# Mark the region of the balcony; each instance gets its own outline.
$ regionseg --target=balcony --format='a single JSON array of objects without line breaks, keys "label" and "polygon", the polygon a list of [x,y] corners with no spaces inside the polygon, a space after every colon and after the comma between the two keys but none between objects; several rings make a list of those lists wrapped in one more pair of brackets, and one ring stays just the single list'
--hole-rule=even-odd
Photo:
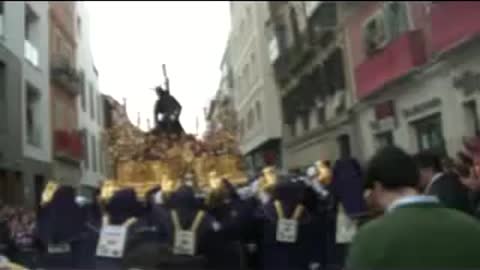
[{"label": "balcony", "polygon": [[452,48],[462,41],[468,40],[480,32],[480,21],[478,18],[480,10],[480,2],[474,1],[469,2],[465,1],[450,1],[446,2],[433,2],[431,9],[431,14],[432,48],[434,52],[443,52]]},{"label": "balcony", "polygon": [[34,66],[37,67],[39,66],[39,55],[38,50],[29,40],[25,40],[24,43],[24,58],[30,63]]},{"label": "balcony", "polygon": [[56,130],[54,133],[54,152],[55,158],[62,160],[78,163],[83,159],[83,149],[81,137],[78,131],[71,132],[60,130]]},{"label": "balcony", "polygon": [[426,60],[425,44],[423,35],[421,31],[410,31],[403,34],[385,46],[382,50],[377,52],[355,68],[355,78],[357,85],[357,97],[362,98],[368,96],[381,88],[386,84],[405,75],[415,67],[424,64]]},{"label": "balcony", "polygon": [[66,58],[62,56],[57,55],[52,57],[51,68],[51,80],[56,83],[60,85],[72,95],[78,95],[80,92],[80,78],[79,76]]}]

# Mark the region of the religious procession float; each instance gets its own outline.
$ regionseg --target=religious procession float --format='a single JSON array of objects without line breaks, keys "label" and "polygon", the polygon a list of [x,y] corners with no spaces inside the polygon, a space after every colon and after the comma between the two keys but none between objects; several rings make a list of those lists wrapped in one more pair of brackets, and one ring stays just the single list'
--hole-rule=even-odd
[{"label": "religious procession float", "polygon": [[210,178],[225,178],[235,185],[246,183],[247,179],[245,171],[242,167],[242,162],[235,136],[224,130],[213,132],[204,138],[200,139],[185,133],[179,121],[181,106],[175,98],[169,92],[168,80],[164,67],[165,85],[164,89],[160,86],[155,88],[158,98],[154,107],[155,126],[152,130],[145,132],[136,127],[129,121],[121,121],[114,123],[112,128],[106,132],[108,144],[108,153],[114,169],[114,179],[109,179],[103,182],[102,192],[111,193],[118,189],[129,187],[135,190],[139,198],[143,198],[148,190],[160,186],[164,189],[172,189],[186,181],[200,189],[208,189]]}]

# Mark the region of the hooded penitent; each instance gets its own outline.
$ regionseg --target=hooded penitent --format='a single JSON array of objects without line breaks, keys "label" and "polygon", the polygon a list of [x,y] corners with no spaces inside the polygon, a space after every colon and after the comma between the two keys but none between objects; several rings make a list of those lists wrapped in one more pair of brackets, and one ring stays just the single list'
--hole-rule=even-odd
[{"label": "hooded penitent", "polygon": [[138,217],[142,212],[142,205],[138,199],[134,190],[132,189],[123,189],[114,193],[114,194],[106,204],[106,211],[110,219],[110,223],[116,225],[121,224],[131,217]]},{"label": "hooded penitent", "polygon": [[[160,226],[165,228],[167,233],[170,244],[173,244],[175,231],[176,230],[173,218],[174,212],[175,212],[178,218],[178,222],[181,230],[190,230],[192,227],[197,216],[202,209],[199,200],[195,197],[195,193],[192,187],[186,186],[181,186],[180,188],[173,192],[164,207],[158,209],[157,215],[164,217],[159,220]],[[216,228],[215,228],[213,218],[205,212],[195,232],[197,245],[197,254],[203,254],[215,261],[215,251],[218,246],[218,238],[214,236]]]},{"label": "hooded penitent", "polygon": [[150,189],[145,195],[145,206],[147,213],[151,212],[155,203],[155,194],[161,190],[160,186]]},{"label": "hooded penitent", "polygon": [[42,204],[37,217],[37,236],[45,248],[44,252],[39,261],[39,267],[50,269],[76,269],[84,266],[83,259],[86,242],[86,214],[76,202],[75,199],[76,195],[73,187],[63,186],[59,186],[52,183],[48,185],[42,197]]},{"label": "hooded penitent", "polygon": [[[309,269],[310,265],[316,262],[320,262],[320,232],[323,228],[317,223],[315,218],[303,207],[303,203],[305,194],[305,185],[297,181],[293,181],[289,176],[278,176],[277,182],[272,191],[272,200],[262,207],[257,216],[259,230],[258,235],[262,236],[259,240],[262,257],[262,269],[271,269],[290,270]],[[288,243],[282,242],[277,239],[277,227],[280,219],[294,219],[297,223],[297,236],[294,243]]]},{"label": "hooded penitent", "polygon": [[76,195],[73,187],[61,186],[52,193],[50,200],[44,202],[39,212],[38,219],[38,229],[39,237],[44,244],[51,243],[69,242],[77,239],[85,228],[85,219],[84,212],[75,200]]}]

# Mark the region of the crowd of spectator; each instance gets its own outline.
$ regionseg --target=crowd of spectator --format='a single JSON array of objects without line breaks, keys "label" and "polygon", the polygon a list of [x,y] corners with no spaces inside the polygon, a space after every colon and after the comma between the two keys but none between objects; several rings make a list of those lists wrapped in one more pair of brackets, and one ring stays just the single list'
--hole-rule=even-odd
[{"label": "crowd of spectator", "polygon": [[18,261],[23,261],[27,258],[32,259],[30,255],[34,253],[35,236],[34,238],[36,219],[35,212],[25,208],[12,206],[0,203],[0,253],[5,255],[10,258],[14,258]]}]

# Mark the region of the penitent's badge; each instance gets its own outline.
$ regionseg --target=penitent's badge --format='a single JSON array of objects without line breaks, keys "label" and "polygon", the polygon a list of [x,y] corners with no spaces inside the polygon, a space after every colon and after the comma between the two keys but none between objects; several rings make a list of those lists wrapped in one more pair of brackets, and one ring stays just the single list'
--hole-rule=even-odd
[{"label": "penitent's badge", "polygon": [[51,254],[62,254],[69,253],[71,249],[70,250],[70,245],[67,243],[64,243],[60,244],[48,244],[48,253]]},{"label": "penitent's badge", "polygon": [[342,205],[340,205],[338,211],[337,219],[336,234],[336,243],[343,244],[347,243],[351,243],[357,231],[357,226],[356,221],[347,216]]},{"label": "penitent's badge", "polygon": [[177,255],[188,255],[192,256],[196,254],[195,253],[196,241],[194,232],[185,230],[176,230],[175,233],[175,237],[174,244],[173,253]]},{"label": "penitent's badge", "polygon": [[288,219],[282,218],[278,220],[276,234],[276,239],[278,242],[289,243],[295,243],[297,240],[298,228],[298,224],[297,220],[293,219]]},{"label": "penitent's badge", "polygon": [[96,253],[97,256],[102,257],[115,258],[119,258],[123,257],[124,250],[126,242],[126,240],[128,225],[121,225],[123,226],[115,225],[103,225],[100,234],[100,238],[98,242]]}]

